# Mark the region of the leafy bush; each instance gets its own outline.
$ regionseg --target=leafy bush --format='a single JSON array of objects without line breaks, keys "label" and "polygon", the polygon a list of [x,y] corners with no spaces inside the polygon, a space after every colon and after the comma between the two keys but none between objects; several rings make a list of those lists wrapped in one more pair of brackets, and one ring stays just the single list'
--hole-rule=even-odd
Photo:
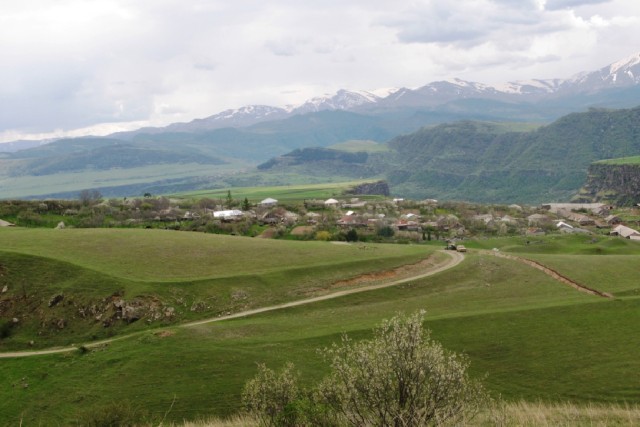
[{"label": "leafy bush", "polygon": [[470,419],[483,408],[489,406],[491,401],[481,384],[470,379],[467,374],[468,360],[463,356],[444,350],[441,345],[431,339],[429,331],[423,329],[424,311],[408,317],[399,315],[382,323],[374,332],[374,339],[353,343],[346,335],[341,343],[323,351],[331,361],[331,373],[312,391],[301,391],[297,384],[297,375],[293,373],[293,365],[288,363],[279,374],[261,365],[257,376],[247,383],[243,396],[246,407],[268,425],[353,425],[406,426],[456,424]]}]

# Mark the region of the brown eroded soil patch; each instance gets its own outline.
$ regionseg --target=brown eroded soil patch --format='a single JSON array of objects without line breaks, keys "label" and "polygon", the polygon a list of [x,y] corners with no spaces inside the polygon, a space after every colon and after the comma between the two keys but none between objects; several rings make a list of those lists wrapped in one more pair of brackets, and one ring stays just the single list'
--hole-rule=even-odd
[{"label": "brown eroded soil patch", "polygon": [[168,330],[165,330],[157,332],[153,335],[155,335],[161,338],[164,338],[175,335],[175,332],[173,331]]},{"label": "brown eroded soil patch", "polygon": [[347,279],[334,282],[331,286],[331,288],[340,288],[349,287],[367,284],[373,284],[381,281],[385,281],[391,279],[399,279],[417,274],[437,265],[437,260],[431,255],[418,263],[401,266],[394,269],[364,274]]},{"label": "brown eroded soil patch", "polygon": [[314,232],[315,228],[312,226],[298,226],[294,228],[293,228],[290,233],[292,235],[299,236],[303,236],[307,234],[311,234]]}]

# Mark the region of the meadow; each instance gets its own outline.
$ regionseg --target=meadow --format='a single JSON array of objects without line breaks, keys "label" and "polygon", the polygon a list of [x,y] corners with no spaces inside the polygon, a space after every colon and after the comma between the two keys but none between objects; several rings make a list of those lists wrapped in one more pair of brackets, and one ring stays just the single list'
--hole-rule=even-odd
[{"label": "meadow", "polygon": [[[207,198],[225,200],[230,190],[234,199],[239,200],[246,198],[252,203],[257,203],[267,198],[272,198],[276,199],[281,203],[298,203],[305,199],[316,199],[323,200],[343,194],[345,190],[356,185],[372,181],[370,180],[354,180],[330,183],[310,184],[297,184],[272,186],[223,188],[212,190],[193,191],[175,194],[173,197],[180,199],[196,199]],[[382,196],[359,196],[360,199],[382,199]]]},{"label": "meadow", "polygon": [[[309,385],[327,373],[327,363],[316,350],[338,341],[344,332],[356,339],[370,336],[372,327],[397,313],[426,309],[426,325],[447,348],[469,355],[473,377],[484,377],[488,389],[510,402],[572,402],[577,405],[640,403],[640,360],[635,356],[640,340],[635,328],[640,324],[640,299],[634,295],[640,244],[604,237],[597,243],[574,237],[560,237],[527,244],[522,238],[484,240],[467,243],[467,247],[497,249],[555,264],[553,268],[576,280],[586,280],[581,271],[613,262],[623,282],[608,289],[616,298],[603,298],[581,293],[528,266],[481,251],[471,249],[463,263],[439,274],[400,285],[233,320],[186,327],[164,325],[89,351],[76,351],[64,354],[2,360],[0,364],[0,418],[8,424],[69,424],[86,412],[129,401],[153,418],[177,422],[213,416],[228,416],[240,411],[240,392],[244,382],[255,374],[257,362],[276,368],[291,360]],[[297,252],[309,246],[326,257],[309,262],[310,275],[323,274],[324,283],[354,275],[354,270],[384,270],[403,263],[410,263],[434,251],[437,245],[366,245],[376,249],[359,249],[359,245],[338,245],[310,242],[281,242],[252,252],[232,239],[258,244],[257,240],[228,236],[228,250],[245,261],[227,266],[236,275],[244,267],[246,276],[234,276],[239,284],[254,271],[260,278],[273,274],[274,279],[263,284],[266,289],[292,289],[302,277],[303,264],[307,256]],[[172,246],[162,246],[165,232],[143,233],[116,237],[112,230],[89,230],[84,248],[73,249],[68,237],[27,233],[32,230],[0,231],[4,252],[0,260],[7,254],[60,262],[124,281],[133,267],[119,265],[127,257],[118,252],[140,253],[155,246],[157,257]],[[149,289],[177,283],[175,278],[215,277],[216,268],[199,266],[203,261],[192,262],[184,255],[182,273],[170,273],[164,257],[156,261],[156,267],[142,265],[135,275],[135,287],[144,282]],[[255,256],[278,247],[280,268],[271,268]],[[192,251],[198,254],[205,240],[194,236]],[[190,243],[178,239],[175,244],[185,253]],[[97,251],[106,244],[121,250],[104,251],[103,258]],[[173,282],[162,281],[164,269],[175,277]],[[256,297],[255,305],[269,305]],[[598,243],[602,251],[591,250]]]}]

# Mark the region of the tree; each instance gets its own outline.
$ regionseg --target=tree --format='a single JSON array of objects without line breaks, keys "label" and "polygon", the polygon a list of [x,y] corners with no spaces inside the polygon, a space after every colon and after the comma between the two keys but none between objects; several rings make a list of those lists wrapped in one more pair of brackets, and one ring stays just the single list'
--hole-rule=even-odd
[{"label": "tree", "polygon": [[324,351],[332,360],[332,374],[321,383],[319,391],[323,400],[344,417],[349,424],[356,426],[367,425],[412,426],[460,422],[465,416],[474,415],[488,398],[482,386],[468,378],[466,371],[470,362],[464,357],[444,350],[441,345],[430,338],[430,332],[422,327],[424,312],[419,312],[409,317],[397,316],[384,322],[375,330],[373,339],[355,343],[345,336],[341,346],[336,345]]},{"label": "tree", "polygon": [[227,209],[231,209],[233,207],[234,201],[230,190],[229,189],[226,198],[225,204],[227,208]]},{"label": "tree", "polygon": [[242,210],[245,211],[249,211],[251,207],[250,202],[249,202],[247,197],[246,196],[242,204]]},{"label": "tree", "polygon": [[263,425],[275,426],[288,425],[294,426],[296,422],[292,413],[293,404],[302,396],[297,384],[297,374],[292,363],[287,363],[279,373],[268,368],[263,364],[258,364],[258,374],[245,385],[242,395],[243,403],[249,411],[258,417]]},{"label": "tree", "polygon": [[79,193],[78,197],[80,201],[83,206],[92,206],[102,201],[102,194],[98,190],[94,189],[93,190],[85,189]]},{"label": "tree", "polygon": [[354,229],[350,229],[346,234],[346,241],[349,242],[357,242],[359,237],[357,231]]},{"label": "tree", "polygon": [[[465,357],[444,350],[440,344],[432,340],[429,331],[423,328],[424,311],[408,317],[400,315],[385,321],[375,330],[373,339],[355,342],[344,336],[341,345],[336,344],[322,352],[331,360],[331,372],[318,386],[313,394],[299,390],[292,375],[293,365],[288,365],[280,376],[263,367],[255,378],[245,386],[245,403],[252,400],[264,403],[247,405],[272,421],[293,413],[297,421],[315,419],[310,425],[395,426],[415,426],[453,424],[469,421],[481,408],[490,404],[490,398],[480,383],[470,379],[466,373],[469,363]],[[284,384],[288,391],[283,393]]]}]

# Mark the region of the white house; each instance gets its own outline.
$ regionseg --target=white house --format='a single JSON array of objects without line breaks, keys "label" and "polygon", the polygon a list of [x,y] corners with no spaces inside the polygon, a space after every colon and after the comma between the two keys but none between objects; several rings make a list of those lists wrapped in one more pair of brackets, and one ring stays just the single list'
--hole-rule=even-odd
[{"label": "white house", "polygon": [[636,240],[640,239],[640,232],[631,228],[627,227],[623,225],[618,225],[612,230],[611,234],[614,235],[618,235],[622,237],[634,240]]},{"label": "white house", "polygon": [[225,220],[229,220],[238,219],[242,217],[243,216],[243,212],[239,210],[220,210],[222,211],[217,211],[213,213],[214,218]]},{"label": "white house", "polygon": [[338,207],[339,203],[339,201],[335,199],[331,198],[324,202],[325,207]]},{"label": "white house", "polygon": [[277,205],[278,201],[278,200],[271,198],[266,198],[259,203],[259,206],[264,207],[273,207]]}]

